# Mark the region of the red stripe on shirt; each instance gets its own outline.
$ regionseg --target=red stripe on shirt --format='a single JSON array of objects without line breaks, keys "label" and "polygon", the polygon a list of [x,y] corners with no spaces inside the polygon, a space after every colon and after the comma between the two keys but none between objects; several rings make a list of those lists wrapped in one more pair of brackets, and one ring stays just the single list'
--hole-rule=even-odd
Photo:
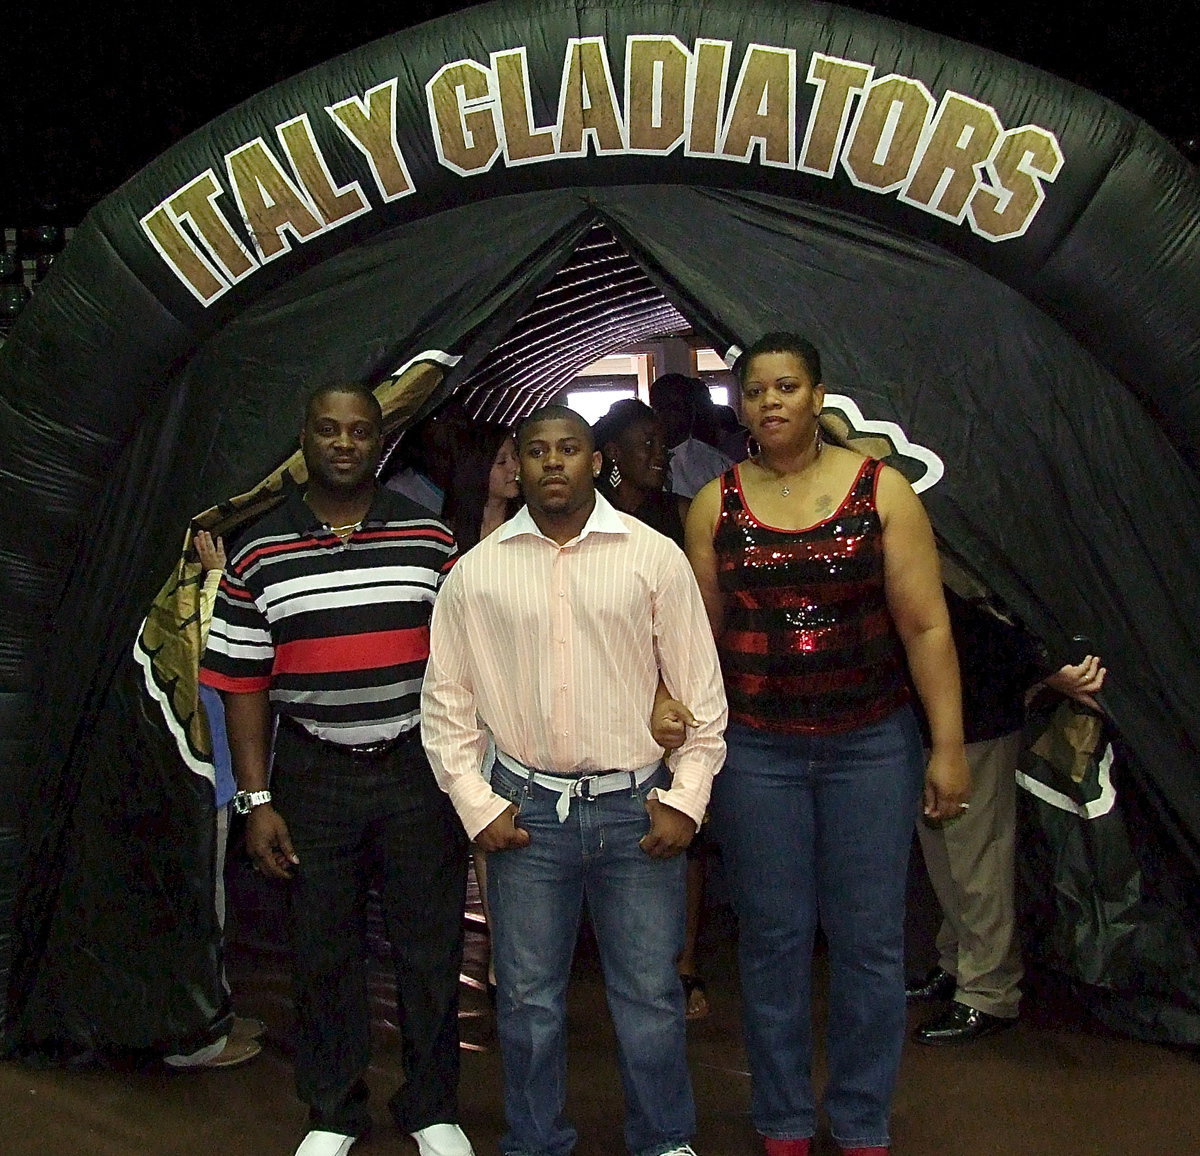
[{"label": "red stripe on shirt", "polygon": [[266,544],[252,550],[238,561],[236,569],[239,574],[243,574],[256,562],[260,559],[282,553],[298,552],[317,548],[319,544],[314,537],[292,539],[281,543]]},{"label": "red stripe on shirt", "polygon": [[453,536],[432,526],[418,526],[409,528],[372,530],[365,529],[356,532],[353,536],[353,541],[417,539],[438,541],[451,546],[454,542]]},{"label": "red stripe on shirt", "polygon": [[[353,542],[406,540],[411,539],[440,542],[452,546],[454,542],[453,536],[438,528],[429,526],[417,526],[398,529],[362,530],[353,533]],[[308,550],[321,547],[321,540],[311,536],[278,543],[264,544],[245,555],[238,563],[238,571],[243,573],[259,560],[279,554]]]},{"label": "red stripe on shirt", "polygon": [[429,654],[429,631],[427,626],[406,629],[323,638],[301,639],[281,644],[276,648],[273,674],[314,674],[372,669],[425,660]]},{"label": "red stripe on shirt", "polygon": [[256,677],[233,677],[202,667],[199,672],[199,681],[203,684],[218,690],[237,694],[244,693],[253,693],[270,689],[271,680],[270,676]]},{"label": "red stripe on shirt", "polygon": [[220,590],[229,598],[237,601],[246,602],[253,602],[253,596],[243,586],[235,586],[231,584],[227,577],[222,576],[220,583]]}]

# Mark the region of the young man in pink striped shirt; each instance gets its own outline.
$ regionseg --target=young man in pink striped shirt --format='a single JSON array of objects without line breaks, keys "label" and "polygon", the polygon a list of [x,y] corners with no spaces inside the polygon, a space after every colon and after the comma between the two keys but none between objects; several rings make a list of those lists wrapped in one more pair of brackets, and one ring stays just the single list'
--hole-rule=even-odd
[{"label": "young man in pink striped shirt", "polygon": [[[683,941],[685,860],[681,857],[704,813],[712,780],[724,759],[725,698],[707,617],[685,556],[671,541],[609,505],[593,488],[600,464],[587,423],[564,407],[547,405],[525,420],[517,436],[526,508],[462,558],[441,589],[431,626],[431,655],[422,694],[422,734],[435,773],[471,836],[489,855],[488,880],[508,1130],[500,1145],[505,1156],[569,1156],[577,1137],[565,1115],[565,992],[584,899],[596,931],[616,1033],[627,1107],[625,1137],[632,1156],[691,1156],[695,1113],[686,1063],[683,994],[674,965]],[[649,727],[659,677],[673,697],[691,705],[698,722],[666,769]]]}]

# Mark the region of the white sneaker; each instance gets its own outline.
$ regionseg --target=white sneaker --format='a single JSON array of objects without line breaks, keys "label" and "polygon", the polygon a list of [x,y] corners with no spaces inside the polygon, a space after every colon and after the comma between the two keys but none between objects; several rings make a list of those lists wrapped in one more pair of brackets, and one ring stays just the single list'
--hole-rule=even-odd
[{"label": "white sneaker", "polygon": [[690,1145],[682,1145],[660,1155],[663,1156],[698,1156]]},{"label": "white sneaker", "polygon": [[464,1132],[457,1124],[437,1123],[410,1134],[416,1142],[420,1156],[475,1156],[474,1151]]},{"label": "white sneaker", "polygon": [[346,1156],[357,1137],[324,1130],[310,1130],[296,1151],[295,1156]]}]

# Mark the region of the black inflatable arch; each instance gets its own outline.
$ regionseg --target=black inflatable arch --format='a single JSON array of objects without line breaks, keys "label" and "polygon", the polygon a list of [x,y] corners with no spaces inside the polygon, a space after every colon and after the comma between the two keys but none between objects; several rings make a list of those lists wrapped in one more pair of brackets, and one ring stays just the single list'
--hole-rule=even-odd
[{"label": "black inflatable arch", "polygon": [[1106,705],[1133,752],[1130,783],[1181,871],[1200,870],[1200,806],[1195,759],[1200,726],[1200,560],[1190,547],[1200,515],[1200,186],[1186,161],[1142,122],[1101,98],[984,50],[831,5],[735,0],[685,3],[500,0],[374,43],[260,94],[175,146],[90,213],[0,353],[0,783],[4,895],[16,895],[8,1025],[11,1042],[160,1047],[203,1036],[224,1013],[212,923],[204,781],[184,768],[139,680],[132,642],[194,513],[253,486],[294,449],[297,399],[319,381],[382,380],[416,358],[450,366],[442,391],[463,382],[596,221],[608,226],[675,305],[728,348],[769,327],[803,328],[825,351],[830,389],[938,458],[945,474],[925,495],[942,539],[1067,660],[1073,634],[1086,635],[1114,669]]}]

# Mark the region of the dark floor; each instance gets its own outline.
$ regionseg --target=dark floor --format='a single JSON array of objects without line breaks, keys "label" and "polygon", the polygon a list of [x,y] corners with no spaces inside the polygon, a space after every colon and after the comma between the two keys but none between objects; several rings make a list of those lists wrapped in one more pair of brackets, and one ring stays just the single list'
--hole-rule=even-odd
[{"label": "dark floor", "polygon": [[[894,1107],[894,1156],[1192,1156],[1200,1153],[1200,1063],[1189,1053],[1129,1040],[1097,1026],[1060,988],[1036,976],[1017,1028],[956,1050],[907,1047]],[[0,1156],[243,1156],[290,1156],[304,1131],[304,1110],[293,1095],[290,1061],[291,1016],[285,960],[271,945],[276,915],[270,896],[249,889],[233,896],[242,921],[232,921],[229,969],[239,1012],[263,1018],[269,1026],[264,1054],[237,1070],[184,1075],[149,1067],[38,1070],[0,1063]],[[748,1076],[739,1030],[735,966],[727,912],[719,905],[711,909],[704,957],[713,1014],[689,1027],[699,1124],[696,1148],[700,1156],[752,1156],[759,1151],[748,1117]],[[577,1156],[618,1156],[622,1152],[620,1091],[600,977],[585,939],[578,958],[570,1008],[571,1057],[569,1111],[581,1134]],[[462,1120],[480,1156],[494,1156],[501,1130],[499,1061],[492,1040],[492,1021],[481,983],[487,941],[471,922],[463,990]],[[399,1078],[398,1036],[388,1022],[390,986],[380,967],[376,973],[376,1054],[369,1078],[376,1105],[376,1131],[354,1148],[354,1156],[416,1155],[415,1144],[395,1132],[382,1105]],[[918,892],[912,938],[924,941],[933,916]],[[826,1138],[817,1145],[818,1156],[833,1156],[834,1146]]]}]

